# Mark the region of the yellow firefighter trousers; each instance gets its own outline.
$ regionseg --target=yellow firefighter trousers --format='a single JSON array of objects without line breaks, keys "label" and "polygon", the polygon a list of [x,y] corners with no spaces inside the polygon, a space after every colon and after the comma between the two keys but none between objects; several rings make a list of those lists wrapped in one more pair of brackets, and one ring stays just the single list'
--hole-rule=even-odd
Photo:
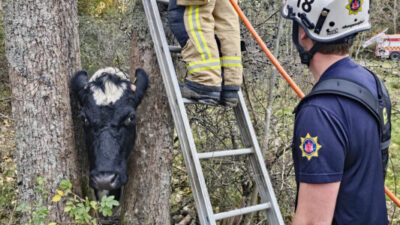
[{"label": "yellow firefighter trousers", "polygon": [[[182,51],[183,58],[186,63],[189,74],[186,79],[203,85],[209,86],[220,87],[222,82],[221,73],[221,67],[224,67],[224,86],[240,86],[242,83],[242,67],[241,56],[239,19],[237,14],[229,0],[209,0],[209,2],[203,5],[191,6],[186,6],[184,16],[184,20],[186,31],[188,32],[189,38]],[[219,52],[215,35],[217,36],[221,46],[221,52]]]}]

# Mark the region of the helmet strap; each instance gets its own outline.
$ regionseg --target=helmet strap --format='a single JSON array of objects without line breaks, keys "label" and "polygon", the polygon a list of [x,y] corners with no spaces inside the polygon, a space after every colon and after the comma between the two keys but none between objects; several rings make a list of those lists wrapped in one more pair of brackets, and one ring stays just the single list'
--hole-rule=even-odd
[{"label": "helmet strap", "polygon": [[319,42],[316,42],[312,48],[308,51],[305,50],[300,44],[298,38],[298,29],[299,24],[297,22],[293,21],[293,28],[292,37],[294,44],[295,44],[300,56],[301,62],[301,63],[307,65],[309,68],[311,60],[312,59],[314,55],[321,46]]}]

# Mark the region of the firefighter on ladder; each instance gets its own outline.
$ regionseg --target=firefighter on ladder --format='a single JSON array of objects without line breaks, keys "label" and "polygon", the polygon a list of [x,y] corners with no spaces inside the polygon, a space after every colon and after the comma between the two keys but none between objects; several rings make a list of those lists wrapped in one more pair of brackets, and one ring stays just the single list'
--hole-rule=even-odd
[{"label": "firefighter on ladder", "polygon": [[180,85],[182,96],[188,98],[204,103],[212,105],[216,105],[220,104],[230,106],[235,106],[238,102],[238,92],[242,83],[242,68],[239,18],[233,7],[228,0],[171,0],[168,9],[169,23],[172,30],[182,48],[182,56],[187,65],[188,75]]}]

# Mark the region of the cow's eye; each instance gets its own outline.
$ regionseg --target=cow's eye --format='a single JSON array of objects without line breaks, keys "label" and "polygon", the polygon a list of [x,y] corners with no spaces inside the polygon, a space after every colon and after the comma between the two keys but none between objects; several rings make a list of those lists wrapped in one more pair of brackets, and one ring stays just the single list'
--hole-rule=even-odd
[{"label": "cow's eye", "polygon": [[125,126],[130,126],[134,124],[135,116],[134,114],[131,114],[125,118],[124,122],[123,122]]}]

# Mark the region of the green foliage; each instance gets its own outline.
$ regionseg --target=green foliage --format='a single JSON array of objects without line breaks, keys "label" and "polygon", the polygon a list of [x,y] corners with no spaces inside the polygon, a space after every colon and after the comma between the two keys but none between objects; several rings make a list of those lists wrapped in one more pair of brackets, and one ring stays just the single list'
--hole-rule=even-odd
[{"label": "green foliage", "polygon": [[[67,213],[72,220],[73,224],[82,225],[97,225],[100,218],[100,214],[105,217],[112,216],[112,211],[113,207],[119,206],[119,201],[114,200],[114,196],[104,196],[100,202],[91,200],[88,197],[82,198],[71,191],[72,185],[70,181],[64,179],[60,182],[59,189],[52,199],[55,204],[59,204],[56,202],[63,202],[64,212]],[[24,225],[43,225],[48,223],[48,217],[51,203],[47,203],[48,195],[49,193],[45,189],[46,180],[42,178],[36,178],[35,192],[39,197],[32,205],[22,204],[17,207],[15,211],[29,215],[29,221]],[[52,222],[48,224],[54,225],[58,222]]]},{"label": "green foliage", "polygon": [[45,188],[45,184],[46,180],[43,178],[37,177],[36,180],[36,185],[34,191],[39,197],[35,200],[33,204],[29,205],[25,204],[25,203],[18,206],[16,210],[18,212],[25,213],[30,216],[29,217],[29,221],[24,225],[41,225],[46,224],[48,215],[49,213],[49,208],[45,203],[47,200],[48,192]]},{"label": "green foliage", "polygon": [[66,207],[64,208],[64,212],[69,213],[69,216],[74,219],[74,221],[78,224],[97,224],[97,219],[92,217],[90,213],[91,209],[96,209],[97,205],[97,201],[91,201],[86,197],[85,199],[71,198],[66,202]]},{"label": "green foliage", "polygon": [[114,196],[103,196],[101,200],[99,211],[101,212],[103,216],[112,216],[112,208],[115,206],[119,206],[119,202],[115,200],[114,201]]},{"label": "green foliage", "polygon": [[88,197],[82,198],[71,191],[72,185],[69,180],[62,180],[59,186],[61,190],[58,190],[56,195],[52,199],[53,202],[57,202],[65,198],[65,203],[64,212],[68,213],[75,223],[79,225],[84,225],[88,224],[93,225],[97,225],[99,218],[99,212],[105,217],[112,216],[112,210],[114,206],[119,206],[119,201],[114,200],[114,196],[103,196],[100,202],[89,200]]},{"label": "green foliage", "polygon": [[64,190],[70,190],[72,187],[72,185],[70,181],[63,179],[60,183],[59,187]]},{"label": "green foliage", "polygon": [[79,0],[78,3],[78,9],[79,15],[87,15],[100,18],[105,17],[111,11],[120,10],[124,11],[126,6],[125,7],[125,2],[121,0]]}]

